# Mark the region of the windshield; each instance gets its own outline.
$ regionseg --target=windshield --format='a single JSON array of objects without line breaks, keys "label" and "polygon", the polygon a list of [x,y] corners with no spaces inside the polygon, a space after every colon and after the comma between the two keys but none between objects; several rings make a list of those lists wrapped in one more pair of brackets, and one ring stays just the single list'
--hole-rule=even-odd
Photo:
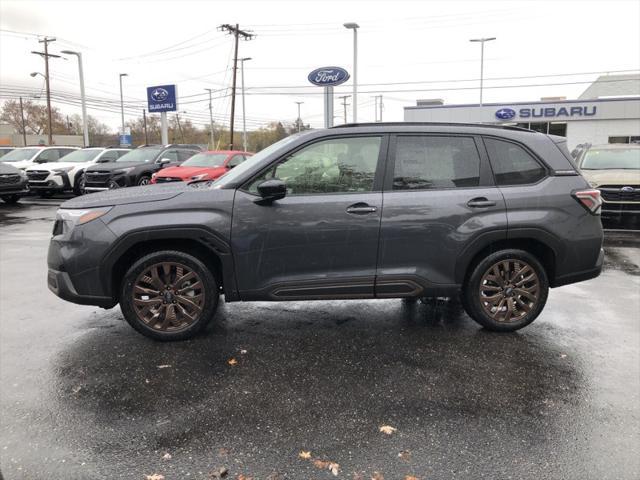
[{"label": "windshield", "polygon": [[40,151],[40,149],[34,148],[23,148],[17,149],[12,151],[1,157],[1,161],[6,162],[14,162],[26,160],[31,159],[34,155]]},{"label": "windshield", "polygon": [[195,167],[219,167],[223,166],[225,160],[229,155],[225,153],[200,153],[193,156],[184,162],[183,161],[182,166]]},{"label": "windshield", "polygon": [[116,160],[116,162],[148,162],[154,160],[158,154],[162,151],[163,147],[158,147],[156,148],[141,148],[133,150],[126,154]]},{"label": "windshield", "polygon": [[103,150],[101,149],[95,149],[93,150],[78,150],[70,153],[64,156],[64,162],[78,162],[78,163],[91,161],[97,157]]},{"label": "windshield", "polygon": [[592,149],[588,150],[580,167],[585,170],[623,169],[640,169],[640,148],[621,148],[619,149]]},{"label": "windshield", "polygon": [[219,187],[232,182],[243,175],[247,171],[251,169],[254,165],[258,165],[265,158],[274,152],[297,139],[300,135],[304,135],[307,133],[297,133],[281,140],[269,146],[255,154],[240,164],[218,179],[214,184]]}]

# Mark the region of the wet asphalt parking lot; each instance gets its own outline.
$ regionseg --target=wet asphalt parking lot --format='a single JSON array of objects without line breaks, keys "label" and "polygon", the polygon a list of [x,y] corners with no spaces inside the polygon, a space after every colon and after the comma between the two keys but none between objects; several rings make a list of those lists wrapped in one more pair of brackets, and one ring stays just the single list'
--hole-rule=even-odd
[{"label": "wet asphalt parking lot", "polygon": [[[155,473],[169,480],[218,478],[224,468],[228,479],[365,479],[376,478],[461,479],[640,479],[640,232],[607,233],[605,271],[598,279],[552,290],[545,311],[531,326],[512,335],[484,332],[454,304],[409,304],[400,300],[223,304],[205,334],[187,343],[158,344],[138,334],[125,323],[118,308],[107,310],[70,304],[55,297],[46,287],[46,252],[58,200],[27,200],[18,206],[0,205],[0,468],[5,479],[142,479]],[[380,432],[381,425],[398,429],[390,435]],[[302,450],[312,458],[299,458]]]}]

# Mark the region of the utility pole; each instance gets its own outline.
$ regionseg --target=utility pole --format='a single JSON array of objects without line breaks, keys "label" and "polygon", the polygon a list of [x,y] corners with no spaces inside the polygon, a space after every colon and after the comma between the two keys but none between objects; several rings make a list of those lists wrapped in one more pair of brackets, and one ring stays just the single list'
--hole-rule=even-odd
[{"label": "utility pole", "polygon": [[147,145],[149,144],[148,137],[147,124],[146,109],[143,109],[143,121],[144,131],[145,141],[145,145]]},{"label": "utility pole", "polygon": [[50,90],[49,67],[49,57],[56,58],[60,58],[60,55],[48,54],[48,44],[57,40],[53,37],[46,37],[43,39],[37,41],[44,44],[44,52],[40,52],[32,51],[31,53],[39,55],[45,59],[45,73],[46,95],[47,104],[48,122],[48,144],[53,145],[52,132],[52,120],[51,105]]},{"label": "utility pole", "polygon": [[301,104],[305,103],[301,101],[296,101],[298,111],[297,122],[297,131],[300,132],[301,130],[302,121],[301,118]]},{"label": "utility pole", "polygon": [[122,78],[129,75],[126,73],[120,73],[119,76],[120,95],[121,111],[121,131],[120,135],[124,136],[125,134],[125,129],[124,110],[123,97]]},{"label": "utility pole", "polygon": [[212,150],[215,149],[214,130],[214,125],[212,109],[212,89],[208,88],[204,89],[207,90],[209,94],[209,105],[210,127],[210,147]]},{"label": "utility pole", "polygon": [[234,128],[235,106],[237,72],[238,52],[238,48],[239,38],[241,37],[245,40],[251,40],[254,36],[254,35],[239,28],[239,24],[235,24],[235,26],[228,24],[224,24],[219,27],[220,30],[225,31],[234,36],[235,45],[234,50],[233,76],[232,83],[231,109],[230,128],[230,134],[229,149],[233,151],[234,145]]},{"label": "utility pole", "polygon": [[26,130],[24,114],[23,103],[22,97],[19,97],[20,110],[21,114],[21,120],[22,128],[23,140],[24,146],[27,146]]},{"label": "utility pole", "polygon": [[341,98],[343,100],[342,104],[344,108],[344,122],[346,125],[347,121],[347,106],[350,104],[347,104],[347,98],[349,98],[352,96],[348,95],[338,97]]},{"label": "utility pole", "polygon": [[375,122],[382,122],[382,118],[383,102],[382,98],[383,98],[382,94],[380,95],[373,96],[373,97],[375,101]]},{"label": "utility pole", "polygon": [[252,59],[250,57],[240,58],[241,66],[241,83],[242,105],[243,131],[243,151],[247,152],[247,142],[246,119],[245,96],[245,89],[244,62]]}]

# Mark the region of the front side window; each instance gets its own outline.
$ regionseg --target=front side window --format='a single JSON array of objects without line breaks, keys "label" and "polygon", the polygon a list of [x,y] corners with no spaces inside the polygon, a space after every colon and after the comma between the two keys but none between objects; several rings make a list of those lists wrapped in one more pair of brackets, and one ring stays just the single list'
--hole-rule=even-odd
[{"label": "front side window", "polygon": [[155,158],[161,151],[163,147],[145,147],[132,150],[118,158],[116,162],[137,162],[135,163],[149,162],[155,159]]},{"label": "front side window", "polygon": [[248,189],[252,193],[257,193],[257,185],[268,179],[280,179],[286,183],[288,195],[363,192],[372,191],[381,143],[381,137],[370,137],[337,138],[318,142],[303,148],[272,167],[251,182]]},{"label": "front side window", "polygon": [[535,183],[542,179],[545,175],[545,170],[525,149],[518,145],[510,142],[489,138],[485,138],[485,143],[491,162],[496,183],[499,186],[530,184]]},{"label": "front side window", "polygon": [[393,190],[408,190],[415,189],[475,187],[480,183],[480,159],[473,137],[428,136],[398,136],[397,141],[393,180]]},{"label": "front side window", "polygon": [[60,157],[59,153],[57,149],[46,149],[48,150],[43,150],[40,155],[36,158],[35,162],[40,163],[52,162],[57,161]]}]

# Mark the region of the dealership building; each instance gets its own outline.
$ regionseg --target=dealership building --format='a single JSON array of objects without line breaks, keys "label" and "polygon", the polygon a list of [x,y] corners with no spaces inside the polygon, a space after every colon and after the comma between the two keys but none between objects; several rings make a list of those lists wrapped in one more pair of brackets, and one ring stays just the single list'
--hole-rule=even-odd
[{"label": "dealership building", "polygon": [[555,135],[565,136],[570,149],[581,143],[601,144],[612,143],[640,143],[640,74],[601,76],[592,84],[575,100],[568,100],[563,97],[544,98],[539,101],[529,102],[516,102],[456,105],[446,105],[442,99],[418,100],[416,106],[405,107],[404,119],[408,122],[429,122],[480,123],[517,126]]}]

